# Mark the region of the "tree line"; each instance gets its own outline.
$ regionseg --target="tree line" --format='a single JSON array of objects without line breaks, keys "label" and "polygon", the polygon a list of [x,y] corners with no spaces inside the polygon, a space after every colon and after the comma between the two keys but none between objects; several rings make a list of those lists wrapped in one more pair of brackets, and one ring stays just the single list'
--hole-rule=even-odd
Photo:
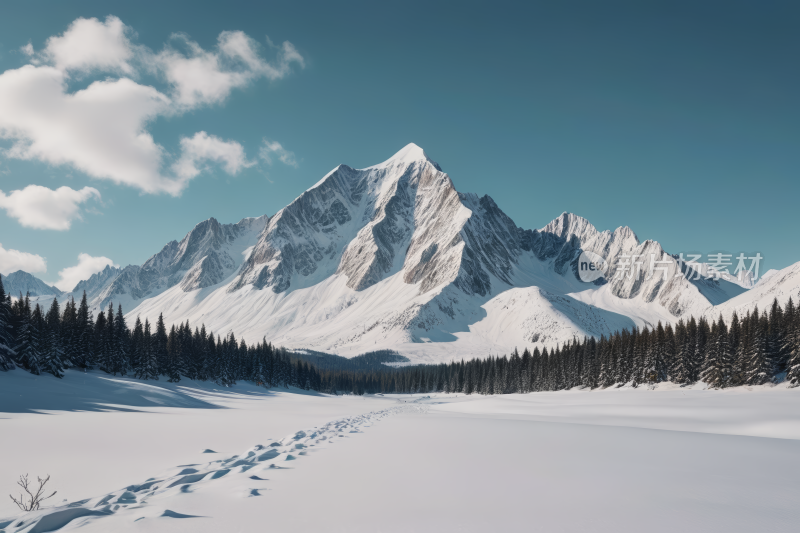
[{"label": "tree line", "polygon": [[320,374],[312,365],[293,359],[288,352],[265,341],[251,345],[237,340],[233,332],[222,338],[206,331],[205,326],[192,330],[188,322],[167,329],[161,314],[155,324],[137,319],[130,330],[120,305],[115,311],[112,303],[95,318],[89,307],[85,292],[79,304],[69,298],[62,310],[56,297],[46,311],[38,303],[32,306],[28,295],[14,300],[6,295],[0,278],[0,370],[9,370],[18,367],[34,374],[48,373],[61,378],[66,368],[98,369],[110,374],[147,380],[165,378],[170,382],[178,382],[183,377],[195,380],[212,381],[229,387],[239,381],[247,381],[266,386],[296,386],[307,389],[323,390]]},{"label": "tree line", "polygon": [[757,307],[741,318],[734,312],[728,325],[722,317],[709,323],[705,318],[681,320],[675,326],[658,324],[654,327],[619,331],[607,337],[575,339],[552,349],[515,351],[511,355],[412,368],[390,377],[388,390],[382,383],[370,392],[448,392],[490,394],[521,393],[564,390],[576,387],[603,388],[625,385],[650,386],[667,381],[687,385],[701,381],[713,388],[763,384],[784,380],[795,386],[800,385],[800,312],[790,298],[784,308],[774,300],[768,312],[760,312]]},{"label": "tree line", "polygon": [[357,370],[321,368],[263,340],[250,346],[231,332],[224,337],[206,331],[205,325],[192,329],[188,322],[167,328],[161,314],[155,324],[137,318],[131,330],[119,305],[115,311],[112,303],[95,318],[84,294],[79,304],[70,298],[62,310],[56,298],[46,310],[22,296],[13,301],[5,292],[0,278],[0,371],[19,367],[35,374],[48,373],[61,378],[65,368],[99,369],[112,375],[177,382],[183,377],[229,386],[243,380],[268,387],[290,386],[330,393],[392,393],[445,392],[495,394],[564,390],[576,387],[603,388],[628,384],[635,386],[671,381],[682,385],[702,381],[712,388],[762,384],[784,378],[794,385],[800,384],[800,313],[790,298],[784,308],[775,300],[767,313],[755,309],[740,319],[735,312],[728,325],[721,316],[710,324],[705,318],[680,320],[673,329],[672,324],[618,331],[608,337],[575,339],[554,348],[516,351],[507,356],[439,364]]}]

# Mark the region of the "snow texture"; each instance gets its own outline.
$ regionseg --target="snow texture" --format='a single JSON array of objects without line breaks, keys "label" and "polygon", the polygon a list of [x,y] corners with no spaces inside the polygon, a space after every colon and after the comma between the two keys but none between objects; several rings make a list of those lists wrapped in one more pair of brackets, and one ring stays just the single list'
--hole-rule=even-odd
[{"label": "snow texture", "polygon": [[17,298],[20,294],[24,297],[27,293],[34,297],[42,296],[47,297],[60,296],[64,293],[57,288],[46,284],[38,278],[26,272],[19,270],[1,278],[4,288],[6,294],[10,294],[13,298]]},{"label": "snow texture", "polygon": [[[167,323],[191,322],[223,335],[231,331],[250,343],[264,339],[294,349],[306,348],[346,356],[382,349],[395,349],[415,362],[431,362],[508,353],[515,348],[551,347],[578,337],[608,335],[622,328],[650,326],[683,318],[747,309],[773,295],[783,298],[800,284],[776,274],[754,285],[749,276],[694,280],[696,271],[708,274],[712,267],[704,264],[682,264],[652,239],[641,243],[630,227],[599,231],[586,219],[566,212],[539,230],[519,229],[490,197],[459,193],[446,173],[417,146],[410,144],[383,163],[359,170],[341,164],[274,216],[245,219],[237,224],[221,224],[213,218],[200,223],[180,241],[173,241],[140,266],[129,266],[116,273],[109,270],[82,284],[94,309],[103,308],[111,301],[122,304],[130,321],[138,316],[154,321],[162,312]],[[577,274],[578,258],[584,250],[600,254],[612,265],[619,265],[621,257],[635,255],[660,262],[653,276],[626,275],[615,269],[593,283],[582,282]]]},{"label": "snow texture", "polygon": [[[0,479],[8,481],[25,471],[48,471],[62,501],[34,512],[18,513],[8,501],[0,504],[0,531],[17,533],[37,531],[254,531],[267,525],[277,531],[506,531],[530,529],[532,521],[543,531],[640,531],[644,524],[649,531],[791,531],[795,528],[800,469],[800,390],[777,386],[744,387],[720,391],[662,383],[654,390],[622,388],[492,396],[434,394],[339,397],[259,390],[243,384],[227,390],[207,384],[151,384],[163,406],[139,406],[142,391],[135,380],[118,379],[117,405],[84,412],[83,406],[103,407],[110,390],[99,373],[83,374],[83,388],[66,391],[65,383],[82,379],[79,372],[61,379],[0,373],[0,446],[12,460],[0,463]],[[176,406],[179,397],[194,397],[205,404]],[[52,409],[37,412],[43,400]]]}]

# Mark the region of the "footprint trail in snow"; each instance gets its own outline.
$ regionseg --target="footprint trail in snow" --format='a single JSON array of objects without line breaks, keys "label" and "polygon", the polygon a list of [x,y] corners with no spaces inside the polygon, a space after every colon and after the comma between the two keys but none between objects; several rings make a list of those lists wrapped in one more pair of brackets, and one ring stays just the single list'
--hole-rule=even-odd
[{"label": "footprint trail in snow", "polygon": [[[264,476],[270,469],[283,468],[307,454],[309,450],[321,448],[351,434],[361,433],[372,424],[389,416],[401,413],[424,413],[428,408],[415,402],[382,410],[335,420],[317,428],[302,430],[266,445],[259,444],[240,454],[202,464],[181,465],[164,475],[97,497],[31,512],[14,518],[0,519],[0,533],[43,533],[52,531],[77,529],[89,522],[113,515],[129,514],[131,521],[156,518],[184,519],[204,517],[179,513],[168,508],[170,497],[180,494],[191,493],[195,488],[204,487],[223,477],[229,480],[236,476],[241,477],[241,494],[246,497],[263,495],[266,489],[248,487],[255,481],[269,481]],[[211,449],[203,453],[214,453]]]}]

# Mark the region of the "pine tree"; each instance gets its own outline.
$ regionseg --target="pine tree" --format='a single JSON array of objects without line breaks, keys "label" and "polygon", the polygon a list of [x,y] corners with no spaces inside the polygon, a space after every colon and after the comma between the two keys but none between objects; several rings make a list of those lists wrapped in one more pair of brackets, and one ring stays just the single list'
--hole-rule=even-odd
[{"label": "pine tree", "polygon": [[769,378],[771,379],[786,370],[787,355],[785,351],[785,327],[783,310],[780,306],[776,298],[774,298],[771,308],[768,320],[767,341],[767,356],[769,368]]},{"label": "pine tree", "polygon": [[599,344],[599,351],[600,367],[598,383],[599,386],[605,388],[612,386],[614,383],[614,372],[611,348],[611,343],[602,334]]},{"label": "pine tree", "polygon": [[10,301],[7,297],[2,282],[2,276],[0,276],[0,371],[8,371],[15,367],[13,360],[16,355],[12,348],[13,340],[13,335],[11,317],[11,306]]},{"label": "pine tree", "polygon": [[744,385],[748,383],[749,365],[753,348],[753,331],[752,324],[753,320],[748,310],[741,322],[739,338],[737,349],[734,355],[734,379],[737,385]]},{"label": "pine tree", "polygon": [[145,359],[144,354],[144,328],[139,316],[137,316],[131,336],[130,347],[130,370],[134,376],[141,379],[141,377],[144,373],[143,368]]},{"label": "pine tree", "polygon": [[99,368],[105,372],[110,373],[110,358],[109,347],[110,349],[108,320],[104,311],[100,311],[97,318],[94,326],[93,347],[96,362]]},{"label": "pine tree", "polygon": [[691,366],[693,347],[693,341],[689,333],[689,329],[681,318],[676,326],[676,338],[677,352],[672,373],[672,379],[675,383],[684,385],[691,383],[692,370]]},{"label": "pine tree", "polygon": [[123,314],[121,305],[118,305],[116,316],[114,317],[113,328],[114,332],[111,362],[111,369],[112,375],[118,374],[124,376],[127,372],[129,368],[130,350],[130,334]]},{"label": "pine tree", "polygon": [[157,363],[157,369],[158,375],[167,374],[168,372],[168,356],[167,347],[168,337],[163,317],[163,314],[159,314],[156,326],[156,330],[153,336],[153,347]]},{"label": "pine tree", "polygon": [[702,316],[696,324],[695,342],[692,365],[693,372],[692,381],[698,381],[701,377],[700,375],[704,364],[708,341],[711,331],[708,321]]},{"label": "pine tree", "polygon": [[166,374],[170,383],[180,382],[180,372],[181,366],[180,361],[182,354],[181,339],[174,325],[173,325],[168,336],[167,343],[167,365]]},{"label": "pine tree", "polygon": [[633,387],[638,387],[642,382],[642,378],[645,368],[647,346],[648,344],[648,332],[647,328],[643,328],[634,330],[635,340],[632,354],[631,377],[631,383]]},{"label": "pine tree", "polygon": [[666,331],[660,320],[655,330],[655,335],[653,339],[654,349],[654,369],[657,382],[664,382],[667,378],[667,367],[668,339]]},{"label": "pine tree", "polygon": [[57,298],[54,298],[45,318],[44,330],[41,334],[42,338],[41,340],[43,348],[42,371],[49,373],[59,378],[63,377],[64,364],[63,360],[64,356],[64,350],[62,344],[63,335],[62,337],[60,314],[60,307]]},{"label": "pine tree", "polygon": [[721,316],[717,322],[713,322],[707,344],[706,357],[701,378],[710,388],[721,388],[726,386],[728,382],[730,373],[730,352],[728,340],[728,332],[725,324]]},{"label": "pine tree", "polygon": [[37,355],[34,351],[35,347],[33,342],[35,333],[32,326],[32,318],[29,294],[23,299],[21,294],[14,308],[14,315],[15,319],[14,330],[16,344],[14,348],[17,364],[35,374],[39,374],[39,369]]},{"label": "pine tree", "polygon": [[81,368],[88,369],[92,369],[94,362],[94,324],[92,314],[89,309],[85,290],[76,313],[75,319],[74,338],[76,346],[72,360],[75,365]]},{"label": "pine tree", "polygon": [[743,380],[743,370],[741,364],[740,356],[743,342],[741,324],[738,315],[734,310],[731,320],[731,325],[729,329],[729,335],[730,371],[728,386],[738,386],[742,384]]},{"label": "pine tree", "polygon": [[77,366],[78,355],[77,314],[77,308],[74,299],[70,298],[66,302],[61,319],[61,343],[64,352],[63,359],[65,366]]},{"label": "pine tree", "polygon": [[796,308],[790,296],[787,306],[786,316],[787,326],[787,334],[785,346],[788,355],[786,380],[793,386],[800,386],[800,309]]},{"label": "pine tree", "polygon": [[151,328],[147,318],[144,325],[139,356],[140,360],[139,367],[135,377],[146,380],[152,379],[159,380],[158,357],[155,347],[155,339],[151,332]]},{"label": "pine tree", "polygon": [[109,303],[109,306],[106,312],[106,326],[103,338],[103,350],[105,354],[105,366],[104,370],[108,373],[114,373],[115,361],[115,354],[117,346],[116,338],[116,334],[114,326],[114,314],[113,303]]},{"label": "pine tree", "polygon": [[[213,333],[210,337],[206,331],[204,324],[202,324],[198,334],[196,346],[198,346],[197,355],[195,359],[197,376],[197,379],[204,381],[208,380],[209,376],[208,372],[210,352],[209,344],[213,339]],[[268,386],[274,386],[274,377],[270,366]],[[272,363],[272,358],[270,358],[270,363]]]},{"label": "pine tree", "polygon": [[770,362],[768,359],[767,337],[768,333],[768,323],[766,315],[760,316],[757,306],[751,316],[752,325],[751,328],[751,352],[747,370],[746,383],[750,385],[760,385],[766,383],[769,378],[770,370]]},{"label": "pine tree", "polygon": [[[581,386],[591,389],[597,386],[595,366],[596,364],[594,352],[590,343],[588,337],[584,337],[583,341],[579,346],[576,341],[576,350],[580,345],[581,353],[582,369]],[[560,380],[554,380],[550,385],[549,390],[558,390]],[[551,361],[557,368],[557,359]]]},{"label": "pine tree", "polygon": [[668,323],[664,328],[665,338],[663,352],[663,380],[672,380],[672,371],[675,366],[675,362],[677,357],[677,346],[676,335],[671,324]]},{"label": "pine tree", "polygon": [[620,333],[615,333],[615,341],[617,345],[616,356],[617,358],[614,370],[614,382],[621,385],[626,383],[629,380],[626,372],[628,368],[628,354],[629,334],[627,330],[624,330]]},{"label": "pine tree", "polygon": [[21,354],[21,364],[33,374],[37,375],[41,374],[47,337],[46,324],[40,307],[37,303],[27,322],[26,347],[18,352]]},{"label": "pine tree", "polygon": [[[641,377],[641,381],[649,385],[653,385],[660,381],[659,365],[660,351],[658,335],[656,330],[651,331],[646,328],[643,332],[643,341],[646,341],[643,347],[644,360],[643,371]],[[659,325],[663,335],[663,327],[659,321]]]}]

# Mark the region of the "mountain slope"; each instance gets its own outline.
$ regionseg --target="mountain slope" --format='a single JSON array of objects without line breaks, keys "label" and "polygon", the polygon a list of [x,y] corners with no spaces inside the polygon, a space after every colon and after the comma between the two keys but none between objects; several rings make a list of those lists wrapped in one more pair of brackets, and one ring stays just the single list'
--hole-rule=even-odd
[{"label": "mountain slope", "polygon": [[[551,346],[589,335],[599,337],[623,328],[649,326],[691,316],[714,316],[768,305],[775,296],[783,303],[791,295],[800,299],[800,265],[769,274],[755,284],[748,275],[718,279],[706,278],[710,265],[683,262],[652,240],[641,242],[629,226],[601,232],[584,218],[566,212],[539,230],[520,229],[490,197],[458,192],[449,176],[416,145],[410,144],[385,162],[360,170],[341,164],[272,217],[247,218],[235,224],[223,224],[212,218],[198,224],[183,239],[170,242],[144,263],[119,269],[108,267],[59,297],[80,297],[84,289],[94,309],[121,303],[131,320],[138,316],[154,321],[162,312],[168,324],[188,320],[223,335],[230,331],[251,342],[265,338],[277,344],[349,356],[379,350],[395,350],[413,360],[429,362],[507,352],[515,348]],[[608,266],[601,277],[588,283],[580,277],[581,257],[589,252],[601,256]],[[56,294],[34,297],[43,305]]]},{"label": "mountain slope", "polygon": [[20,294],[24,297],[27,293],[32,297],[47,297],[60,296],[64,293],[56,287],[48,285],[38,278],[26,272],[20,270],[3,277],[2,282],[6,293],[11,295],[13,298],[17,298]]},{"label": "mountain slope", "polygon": [[141,266],[132,265],[125,268],[91,300],[94,307],[104,307],[110,302],[120,303],[130,310],[139,301],[156,295],[174,286],[183,293],[188,293],[219,284],[238,269],[248,248],[252,247],[256,237],[263,228],[268,218],[263,216],[256,218],[246,218],[235,224],[221,224],[214,217],[198,224],[180,241],[171,241]]},{"label": "mountain slope", "polygon": [[800,262],[777,271],[770,271],[756,283],[752,289],[715,307],[708,310],[705,314],[708,319],[716,319],[721,315],[728,321],[735,311],[741,317],[749,311],[753,310],[756,306],[762,311],[768,310],[776,298],[781,306],[785,306],[788,300],[792,298],[796,306],[800,301]]},{"label": "mountain slope", "polygon": [[71,292],[76,298],[80,298],[85,290],[88,301],[93,301],[109,284],[113,282],[122,271],[122,269],[108,265],[103,270],[94,274],[88,279],[79,282]]},{"label": "mountain slope", "polygon": [[[640,242],[630,227],[601,232],[581,217],[566,213],[538,231],[518,228],[490,197],[458,193],[448,175],[417,146],[412,143],[383,163],[360,170],[341,164],[270,219],[258,219],[263,228],[242,255],[241,266],[220,259],[216,250],[221,232],[212,221],[199,226],[179,243],[171,243],[141,267],[127,267],[102,298],[130,298],[129,315],[154,319],[162,312],[168,322],[202,322],[219,334],[231,331],[253,342],[263,337],[283,345],[349,355],[380,349],[394,349],[417,360],[429,361],[507,351],[516,346],[550,345],[586,335],[606,335],[620,328],[639,326],[702,312],[745,291],[740,285],[721,280],[690,280],[693,270],[665,252],[656,241]],[[593,283],[584,283],[577,274],[579,256],[585,249],[601,254],[614,264],[627,254],[658,260],[668,276],[640,279],[617,276],[614,270]],[[195,253],[190,242],[205,242]]]}]

